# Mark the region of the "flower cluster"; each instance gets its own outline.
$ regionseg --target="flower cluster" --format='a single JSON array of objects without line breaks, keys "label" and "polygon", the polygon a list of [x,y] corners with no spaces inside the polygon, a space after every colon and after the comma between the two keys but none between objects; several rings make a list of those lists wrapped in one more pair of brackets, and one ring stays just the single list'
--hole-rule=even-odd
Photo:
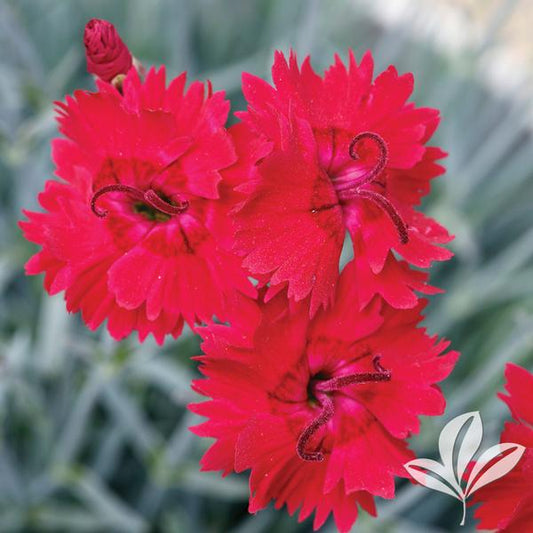
[{"label": "flower cluster", "polygon": [[[350,530],[360,507],[375,516],[374,496],[394,497],[394,477],[404,475],[403,464],[413,458],[405,439],[419,430],[419,415],[441,415],[446,404],[437,384],[449,375],[459,354],[445,351],[449,343],[430,336],[419,325],[426,302],[417,295],[439,291],[428,284],[427,267],[452,255],[443,245],[452,239],[445,229],[419,210],[422,197],[429,192],[431,180],[445,171],[438,162],[446,153],[427,144],[439,122],[438,111],[409,103],[414,79],[390,67],[374,79],[372,57],[368,52],[358,65],[351,51],[347,66],[338,57],[322,77],[313,71],[308,57],[300,66],[295,55],[276,54],[272,71],[274,86],[245,72],[242,87],[248,106],[234,126],[226,128],[230,103],[209,85],[194,80],[186,89],[185,73],[166,84],[165,67],[143,71],[110,23],[94,19],[86,25],[85,42],[88,70],[96,76],[97,92],[78,91],[57,104],[60,138],[53,140],[52,153],[58,179],[48,181],[38,199],[44,212],[25,212],[28,220],[20,223],[26,238],[42,247],[26,265],[27,274],[45,273],[44,286],[51,295],[64,290],[67,310],[80,313],[88,327],[95,330],[106,319],[108,332],[118,341],[136,330],[141,342],[150,334],[161,344],[167,334],[177,337],[186,321],[203,339],[200,369],[205,378],[194,381],[194,390],[211,399],[189,407],[209,419],[192,430],[199,435],[216,439],[202,460],[202,469],[229,472],[250,470],[250,513],[263,508],[272,500],[303,520],[314,513],[314,528],[319,528],[332,512],[339,530]],[[348,233],[353,247],[353,260],[340,269],[340,255]]]}]

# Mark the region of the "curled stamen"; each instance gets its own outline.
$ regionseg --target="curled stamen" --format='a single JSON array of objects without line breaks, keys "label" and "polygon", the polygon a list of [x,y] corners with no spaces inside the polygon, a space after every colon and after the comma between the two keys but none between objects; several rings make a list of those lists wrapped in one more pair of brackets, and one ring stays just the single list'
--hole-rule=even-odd
[{"label": "curled stamen", "polygon": [[97,200],[103,195],[112,192],[122,192],[130,195],[137,200],[144,201],[144,196],[142,192],[134,187],[122,184],[112,184],[101,188],[94,193],[91,199],[91,209],[95,215],[102,218],[106,216],[108,212],[105,210],[99,210],[96,205]]},{"label": "curled stamen", "polygon": [[391,372],[382,367],[380,363],[380,356],[375,356],[373,362],[376,372],[371,372],[357,373],[341,376],[317,383],[314,388],[314,392],[322,407],[320,414],[305,427],[299,437],[296,448],[297,454],[302,460],[309,461],[324,461],[324,454],[320,451],[306,451],[307,444],[314,434],[333,417],[334,411],[334,404],[328,393],[350,385],[361,383],[390,381],[391,377]]},{"label": "curled stamen", "polygon": [[380,207],[389,217],[395,226],[399,236],[401,244],[406,244],[409,240],[408,230],[407,226],[396,209],[387,198],[377,192],[366,190],[358,190],[356,194],[360,197],[365,198],[370,200]]},{"label": "curled stamen", "polygon": [[379,362],[381,357],[378,355],[373,358],[373,365],[377,372],[364,372],[345,375],[319,382],[315,386],[315,390],[323,392],[329,392],[337,390],[346,386],[361,383],[390,381],[391,377],[391,372],[383,367]]},{"label": "curled stamen", "polygon": [[319,451],[309,452],[305,451],[308,441],[316,432],[319,428],[327,423],[332,417],[334,413],[334,408],[332,400],[326,394],[320,394],[320,400],[323,408],[319,416],[313,420],[310,424],[308,424],[299,437],[296,450],[299,457],[303,460],[316,462],[323,461],[324,457],[323,453]]},{"label": "curled stamen", "polygon": [[375,369],[379,372],[388,374],[390,380],[390,371],[386,369],[382,366],[380,362],[381,358],[381,355],[376,355],[373,359],[373,364]]},{"label": "curled stamen", "polygon": [[95,215],[102,218],[109,213],[105,210],[101,210],[97,208],[96,203],[98,199],[103,195],[112,192],[120,192],[128,194],[133,198],[146,204],[150,207],[167,215],[174,215],[182,213],[188,209],[189,201],[185,200],[176,205],[170,203],[161,198],[152,188],[144,192],[132,186],[121,184],[112,184],[101,188],[95,192],[91,199],[91,208]]},{"label": "curled stamen", "polygon": [[359,159],[357,152],[357,147],[360,142],[366,139],[371,140],[375,143],[379,151],[378,159],[373,168],[371,169],[360,179],[345,183],[336,187],[337,193],[345,200],[358,197],[366,198],[372,201],[384,211],[389,217],[395,226],[402,244],[406,244],[409,240],[407,226],[398,212],[388,199],[384,195],[374,191],[370,191],[362,188],[365,185],[373,182],[384,187],[385,184],[376,180],[385,168],[388,161],[388,151],[387,146],[383,138],[376,133],[367,131],[359,134],[354,137],[349,146],[349,154],[351,158],[355,160]]},{"label": "curled stamen", "polygon": [[316,389],[325,392],[331,392],[343,387],[355,384],[373,382],[390,381],[391,375],[389,371],[383,372],[379,371],[377,372],[359,373],[357,374],[342,376],[317,384]]},{"label": "curled stamen", "polygon": [[166,214],[171,215],[179,214],[186,211],[190,203],[186,200],[181,201],[180,204],[176,205],[171,204],[162,199],[153,189],[148,189],[144,194],[144,198],[147,203],[152,207]]},{"label": "curled stamen", "polygon": [[357,145],[362,141],[366,139],[371,139],[377,146],[379,150],[379,156],[377,161],[373,168],[368,173],[358,180],[356,184],[352,183],[347,183],[337,188],[338,192],[349,189],[354,187],[358,188],[366,184],[371,182],[383,171],[387,164],[388,160],[388,150],[385,142],[381,136],[372,132],[362,132],[354,137],[351,142],[349,148],[349,155],[354,160],[358,160]]}]

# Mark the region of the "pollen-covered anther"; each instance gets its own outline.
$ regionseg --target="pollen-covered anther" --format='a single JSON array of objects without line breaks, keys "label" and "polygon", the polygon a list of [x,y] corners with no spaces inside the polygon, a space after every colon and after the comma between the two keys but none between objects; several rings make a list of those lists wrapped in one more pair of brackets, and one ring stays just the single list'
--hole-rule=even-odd
[{"label": "pollen-covered anther", "polygon": [[382,194],[378,192],[361,188],[366,185],[377,182],[377,178],[381,175],[388,162],[388,149],[385,141],[379,134],[372,132],[362,132],[354,137],[349,146],[349,154],[352,159],[357,161],[359,157],[357,149],[361,142],[365,140],[372,141],[376,146],[378,150],[378,157],[376,162],[372,168],[362,177],[353,182],[344,184],[336,189],[341,199],[352,199],[357,197],[366,199],[371,201],[386,213],[395,226],[401,243],[406,244],[409,240],[408,229],[406,224],[397,210],[387,198]]},{"label": "pollen-covered anther", "polygon": [[328,394],[350,385],[364,383],[390,381],[391,377],[391,372],[380,365],[380,356],[375,356],[373,362],[376,372],[364,372],[344,375],[332,378],[327,380],[317,381],[312,388],[312,393],[322,407],[320,414],[307,425],[299,436],[296,449],[298,456],[303,460],[313,462],[324,461],[324,456],[323,452],[319,450],[311,451],[306,450],[308,442],[315,433],[323,426],[329,422],[335,413],[333,401],[330,394]]},{"label": "pollen-covered anther", "polygon": [[119,192],[127,194],[133,199],[143,203],[155,210],[170,216],[181,214],[187,210],[190,203],[186,200],[181,201],[177,204],[170,203],[162,198],[157,192],[152,189],[143,192],[143,191],[132,186],[121,184],[112,184],[101,188],[94,193],[90,201],[91,209],[95,215],[102,218],[106,216],[108,211],[99,209],[96,204],[98,199],[105,194],[113,192]]}]

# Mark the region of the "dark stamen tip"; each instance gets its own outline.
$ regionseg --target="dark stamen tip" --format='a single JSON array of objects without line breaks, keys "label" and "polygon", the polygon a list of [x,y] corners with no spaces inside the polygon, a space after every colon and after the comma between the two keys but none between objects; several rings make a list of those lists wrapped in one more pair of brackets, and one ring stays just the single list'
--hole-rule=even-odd
[{"label": "dark stamen tip", "polygon": [[372,362],[375,369],[379,372],[386,372],[386,369],[382,366],[380,362],[381,358],[381,355],[377,354],[379,355],[375,355]]},{"label": "dark stamen tip", "polygon": [[144,198],[147,203],[152,207],[164,213],[172,216],[173,215],[180,214],[187,210],[189,206],[189,202],[186,200],[182,201],[177,205],[172,204],[168,202],[159,196],[153,189],[148,189],[144,194]]},{"label": "dark stamen tip", "polygon": [[297,453],[300,458],[305,461],[312,462],[320,462],[324,460],[324,456],[322,452],[319,451],[315,452],[306,452],[302,451],[298,446],[297,448]]},{"label": "dark stamen tip", "polygon": [[98,197],[95,193],[92,198],[90,203],[92,212],[98,217],[100,218],[104,218],[107,216],[108,212],[107,210],[101,210],[96,207],[96,201]]},{"label": "dark stamen tip", "polygon": [[95,206],[91,204],[91,208],[93,212],[96,216],[100,218],[104,218],[108,215],[108,211],[106,210],[97,210]]},{"label": "dark stamen tip", "polygon": [[381,194],[374,191],[366,190],[358,190],[355,195],[370,200],[374,203],[386,213],[394,225],[396,229],[401,244],[407,244],[409,240],[408,230],[407,226],[398,211],[386,197]]}]

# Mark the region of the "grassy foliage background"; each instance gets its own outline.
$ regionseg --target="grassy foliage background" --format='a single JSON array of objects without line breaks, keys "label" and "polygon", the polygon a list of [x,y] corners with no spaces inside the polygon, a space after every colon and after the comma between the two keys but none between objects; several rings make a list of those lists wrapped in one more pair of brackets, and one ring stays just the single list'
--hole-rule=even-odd
[{"label": "grassy foliage background", "polygon": [[[368,47],[374,51],[378,72],[391,63],[416,75],[416,103],[441,108],[444,120],[434,141],[450,152],[447,175],[439,180],[426,208],[457,235],[452,247],[457,256],[447,264],[434,269],[433,281],[448,291],[431,302],[427,323],[430,331],[447,336],[464,355],[444,387],[449,403],[444,417],[424,421],[421,434],[411,440],[416,451],[424,457],[436,456],[438,433],[448,419],[467,410],[480,409],[485,422],[485,444],[496,443],[506,411],[494,394],[502,386],[504,364],[510,360],[531,368],[533,364],[533,209],[533,159],[530,102],[515,93],[492,91],[483,80],[483,63],[498,41],[497,29],[511,9],[520,9],[520,2],[503,1],[479,43],[451,49],[438,45],[439,24],[431,37],[427,18],[433,2],[388,2],[409,9],[404,24],[385,23],[368,1],[268,0],[78,0],[5,0],[0,3],[0,290],[0,532],[139,532],[309,532],[312,526],[269,508],[253,517],[246,514],[247,475],[221,479],[217,474],[199,473],[198,460],[207,444],[186,430],[196,419],[184,408],[194,397],[188,386],[196,371],[188,356],[199,353],[198,341],[190,332],[158,349],[151,340],[139,347],[134,338],[115,344],[102,329],[93,334],[83,328],[77,316],[67,316],[61,296],[50,298],[44,294],[41,279],[27,279],[22,266],[36,248],[23,240],[16,225],[22,208],[37,208],[36,195],[53,173],[48,142],[56,134],[51,102],[78,88],[94,87],[85,69],[81,37],[85,22],[94,16],[114,21],[128,45],[145,65],[165,63],[171,76],[188,69],[191,78],[211,79],[216,89],[226,89],[235,109],[244,107],[239,88],[243,69],[268,78],[273,49],[294,47],[302,58],[311,52],[316,69],[327,67],[336,51],[344,55],[350,45],[359,57]],[[460,505],[446,496],[400,482],[397,500],[379,503],[379,519],[361,517],[354,529],[364,532],[431,532],[459,530]],[[461,531],[474,529],[472,517]]]}]

